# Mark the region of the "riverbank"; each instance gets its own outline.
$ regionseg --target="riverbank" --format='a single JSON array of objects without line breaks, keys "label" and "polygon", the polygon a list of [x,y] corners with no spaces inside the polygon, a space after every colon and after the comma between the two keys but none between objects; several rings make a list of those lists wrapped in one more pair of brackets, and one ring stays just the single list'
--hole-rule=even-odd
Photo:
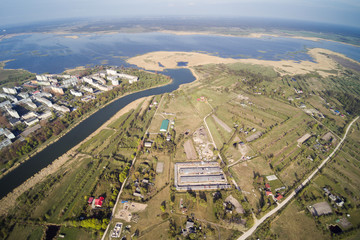
[{"label": "riverbank", "polygon": [[183,68],[182,66],[178,66],[178,62],[187,62],[187,67],[191,68],[195,66],[210,64],[219,64],[240,63],[269,66],[272,67],[281,75],[292,74],[290,75],[300,74],[304,74],[316,71],[323,77],[336,74],[330,71],[338,69],[338,63],[327,56],[332,54],[356,63],[360,64],[356,61],[349,58],[342,54],[325,49],[318,48],[308,49],[308,53],[315,61],[300,61],[286,60],[276,61],[253,59],[245,59],[223,58],[202,53],[192,52],[167,52],[163,51],[153,52],[127,59],[128,63],[136,65],[139,67],[149,70],[161,71],[166,68]]},{"label": "riverbank", "polygon": [[[0,179],[1,179],[11,172],[13,171],[24,163],[32,157],[34,156],[43,150],[56,142],[78,125],[95,113],[100,109],[105,107],[110,104],[128,95],[149,89],[160,87],[167,85],[172,83],[172,78],[169,82],[144,89],[130,92],[128,92],[124,94],[113,99],[102,106],[94,109],[82,116],[77,120],[73,123],[66,129],[53,139],[48,139],[48,140],[25,157],[16,163],[11,168],[7,169],[4,173],[0,175]],[[81,66],[80,66],[73,69],[69,69],[64,72],[68,73],[75,70],[77,71],[86,69],[85,67]],[[153,72],[146,71],[149,73],[154,74]]]},{"label": "riverbank", "polygon": [[108,120],[99,128],[82,141],[65,153],[60,157],[54,161],[48,166],[44,168],[15,189],[10,193],[0,200],[0,215],[4,215],[7,214],[8,210],[15,206],[16,202],[15,200],[23,193],[42,181],[51,174],[55,173],[58,169],[62,167],[67,167],[71,163],[79,159],[83,154],[76,153],[76,151],[82,144],[98,134],[102,130],[106,128],[111,122],[133,109],[136,109],[139,104],[147,100],[152,97],[145,97],[136,100],[127,105],[116,113],[115,115]]}]

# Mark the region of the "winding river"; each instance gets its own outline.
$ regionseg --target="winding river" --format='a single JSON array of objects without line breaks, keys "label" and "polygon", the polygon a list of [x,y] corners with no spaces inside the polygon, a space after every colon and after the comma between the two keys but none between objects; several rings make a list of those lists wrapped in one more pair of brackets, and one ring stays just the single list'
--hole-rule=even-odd
[{"label": "winding river", "polygon": [[121,109],[130,103],[140,98],[171,92],[179,88],[180,85],[192,82],[196,79],[195,78],[189,69],[181,68],[183,69],[168,69],[162,73],[171,77],[173,80],[170,84],[155,88],[145,90],[127,95],[113,102],[102,108],[83,121],[62,137],[60,139],[32,157],[14,170],[0,179],[0,199],[1,199],[36,173],[50,164],[55,160],[82,141],[102,125]]}]

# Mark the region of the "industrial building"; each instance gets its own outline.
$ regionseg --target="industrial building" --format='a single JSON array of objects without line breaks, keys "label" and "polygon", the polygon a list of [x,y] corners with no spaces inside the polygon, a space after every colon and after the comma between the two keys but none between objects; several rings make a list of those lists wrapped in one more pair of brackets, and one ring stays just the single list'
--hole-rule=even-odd
[{"label": "industrial building", "polygon": [[224,173],[217,162],[183,162],[175,164],[175,186],[178,191],[187,190],[206,190],[221,189],[230,188],[231,186],[227,181],[226,177]]}]

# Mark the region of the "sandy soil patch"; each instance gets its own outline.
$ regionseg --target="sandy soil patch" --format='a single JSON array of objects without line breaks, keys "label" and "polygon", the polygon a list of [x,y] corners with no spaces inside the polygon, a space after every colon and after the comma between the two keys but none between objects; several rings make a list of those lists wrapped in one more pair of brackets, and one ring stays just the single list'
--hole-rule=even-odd
[{"label": "sandy soil patch", "polygon": [[138,203],[134,202],[124,202],[126,203],[121,203],[122,207],[116,214],[115,212],[115,218],[123,219],[124,220],[128,222],[130,222],[132,217],[132,213],[143,211],[146,209],[147,205],[147,204]]},{"label": "sandy soil patch", "polygon": [[244,210],[242,206],[238,201],[239,200],[235,199],[232,195],[229,195],[225,200],[225,202],[229,202],[233,205],[235,206],[235,211],[238,213],[243,214],[244,212]]},{"label": "sandy soil patch", "polygon": [[223,58],[202,53],[190,52],[179,52],[165,51],[153,52],[127,59],[127,62],[149,70],[154,70],[161,71],[167,68],[182,68],[176,65],[179,62],[188,62],[188,66],[191,70],[191,67],[208,64],[216,64],[243,63],[270,66],[282,75],[289,74],[304,74],[315,71],[323,76],[327,76],[333,74],[328,72],[330,70],[338,69],[337,63],[326,55],[333,54],[352,61],[356,61],[347,57],[342,54],[325,49],[315,48],[308,51],[309,55],[314,58],[315,62],[307,61],[300,61],[286,60],[276,61],[253,59],[243,59]]},{"label": "sandy soil patch", "polygon": [[16,203],[15,199],[16,199],[22,194],[26,191],[33,187],[38,183],[44,180],[48,176],[56,172],[61,167],[65,167],[72,162],[76,160],[83,155],[77,153],[76,150],[85,142],[89,140],[96,135],[102,130],[106,128],[111,122],[118,118],[132,109],[135,109],[140,103],[147,98],[140,98],[135,101],[130,103],[119,111],[111,118],[89,136],[60,157],[52,162],[50,165],[44,168],[37,173],[22,184],[16,188],[10,193],[6,196],[0,200],[0,215],[5,215],[10,208],[14,207]]},{"label": "sandy soil patch", "polygon": [[87,69],[85,66],[78,66],[78,67],[71,69],[66,69],[64,72],[68,74],[70,74],[75,71],[83,71]]},{"label": "sandy soil patch", "polygon": [[194,160],[198,157],[197,156],[195,149],[191,140],[190,139],[188,140],[184,143],[184,148],[186,155],[187,159],[190,160]]}]

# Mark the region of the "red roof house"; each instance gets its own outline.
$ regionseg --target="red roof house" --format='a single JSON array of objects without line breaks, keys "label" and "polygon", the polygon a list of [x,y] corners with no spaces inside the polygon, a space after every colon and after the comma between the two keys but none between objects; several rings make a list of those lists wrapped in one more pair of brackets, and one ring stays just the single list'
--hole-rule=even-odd
[{"label": "red roof house", "polygon": [[95,200],[95,205],[94,203],[95,207],[102,207],[103,202],[104,198],[105,197],[100,197],[96,199]]},{"label": "red roof house", "polygon": [[268,196],[273,195],[271,191],[266,191],[266,196]]},{"label": "red roof house", "polygon": [[274,198],[277,198],[275,199],[279,201],[280,200],[284,197],[283,196],[279,194],[280,195],[278,195]]},{"label": "red roof house", "polygon": [[94,198],[95,197],[89,197],[88,202],[88,204],[91,204],[93,202]]},{"label": "red roof house", "polygon": [[271,189],[271,188],[269,183],[266,183],[265,186],[266,189]]}]

